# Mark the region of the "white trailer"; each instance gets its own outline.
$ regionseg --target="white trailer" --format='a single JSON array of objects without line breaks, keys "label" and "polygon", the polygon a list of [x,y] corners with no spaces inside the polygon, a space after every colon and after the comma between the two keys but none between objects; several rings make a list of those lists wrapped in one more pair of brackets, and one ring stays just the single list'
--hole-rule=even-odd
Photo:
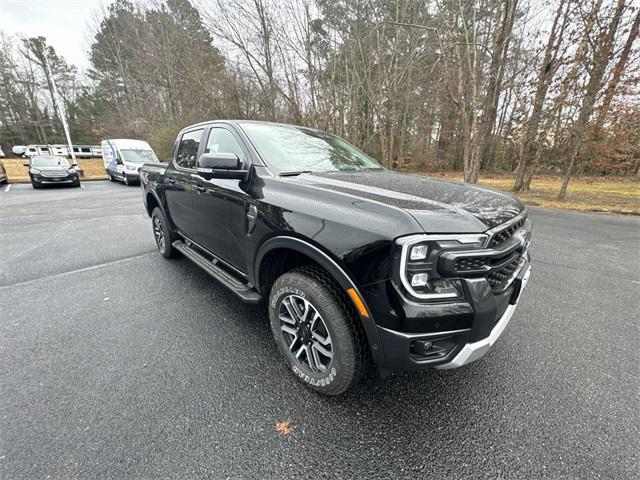
[{"label": "white trailer", "polygon": [[[30,144],[32,145],[20,146],[14,146],[12,150],[17,155],[29,158],[35,155],[50,155],[72,157],[71,152],[68,145],[62,144],[52,144],[48,145],[38,144]],[[73,156],[77,158],[98,158],[102,157],[102,151],[100,146],[96,145],[72,145]]]}]

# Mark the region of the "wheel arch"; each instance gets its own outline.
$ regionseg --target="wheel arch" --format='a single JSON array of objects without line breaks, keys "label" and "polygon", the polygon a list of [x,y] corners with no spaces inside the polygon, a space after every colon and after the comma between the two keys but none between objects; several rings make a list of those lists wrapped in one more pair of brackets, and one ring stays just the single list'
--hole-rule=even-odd
[{"label": "wheel arch", "polygon": [[147,191],[145,195],[145,206],[149,217],[151,217],[152,212],[155,207],[160,207],[166,217],[166,212],[162,204],[155,193],[151,191]]},{"label": "wheel arch", "polygon": [[254,261],[253,279],[256,289],[266,298],[269,294],[269,290],[278,275],[290,270],[275,270],[275,275],[265,275],[265,269],[270,268],[270,259],[277,258],[282,252],[298,257],[293,259],[294,268],[302,264],[300,260],[307,259],[319,266],[329,274],[355,306],[356,311],[360,311],[349,291],[353,290],[366,310],[367,315],[360,314],[359,316],[362,322],[369,345],[373,360],[377,363],[383,361],[383,355],[376,325],[371,311],[354,281],[336,259],[319,247],[307,240],[291,236],[276,236],[265,241],[258,250]]}]

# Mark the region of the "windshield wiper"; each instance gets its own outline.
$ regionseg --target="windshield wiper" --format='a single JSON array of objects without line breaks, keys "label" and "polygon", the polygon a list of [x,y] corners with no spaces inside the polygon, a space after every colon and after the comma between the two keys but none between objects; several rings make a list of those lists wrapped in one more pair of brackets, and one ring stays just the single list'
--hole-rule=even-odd
[{"label": "windshield wiper", "polygon": [[279,176],[296,176],[302,174],[308,173],[312,173],[312,171],[308,170],[300,170],[298,171],[293,171],[283,172],[279,173]]}]

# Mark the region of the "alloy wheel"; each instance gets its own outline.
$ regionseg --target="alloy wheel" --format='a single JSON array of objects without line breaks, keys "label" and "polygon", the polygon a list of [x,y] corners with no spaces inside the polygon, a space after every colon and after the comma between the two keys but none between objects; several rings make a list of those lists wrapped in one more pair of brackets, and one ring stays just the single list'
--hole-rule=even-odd
[{"label": "alloy wheel", "polygon": [[155,238],[158,246],[161,251],[164,251],[165,245],[165,239],[160,218],[156,215],[153,219],[153,229]]},{"label": "alloy wheel", "polygon": [[317,309],[307,300],[300,296],[291,294],[284,298],[280,303],[279,316],[281,331],[286,344],[298,362],[316,373],[321,373],[329,369],[333,356],[333,351],[331,337],[325,323]]}]

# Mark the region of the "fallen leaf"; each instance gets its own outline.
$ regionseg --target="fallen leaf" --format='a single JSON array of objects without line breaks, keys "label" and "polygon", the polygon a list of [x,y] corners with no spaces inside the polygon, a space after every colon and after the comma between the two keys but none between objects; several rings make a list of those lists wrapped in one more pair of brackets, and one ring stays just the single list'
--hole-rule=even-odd
[{"label": "fallen leaf", "polygon": [[275,426],[275,428],[276,432],[283,436],[289,435],[292,431],[292,427],[290,421],[286,420],[288,421],[278,422]]}]

